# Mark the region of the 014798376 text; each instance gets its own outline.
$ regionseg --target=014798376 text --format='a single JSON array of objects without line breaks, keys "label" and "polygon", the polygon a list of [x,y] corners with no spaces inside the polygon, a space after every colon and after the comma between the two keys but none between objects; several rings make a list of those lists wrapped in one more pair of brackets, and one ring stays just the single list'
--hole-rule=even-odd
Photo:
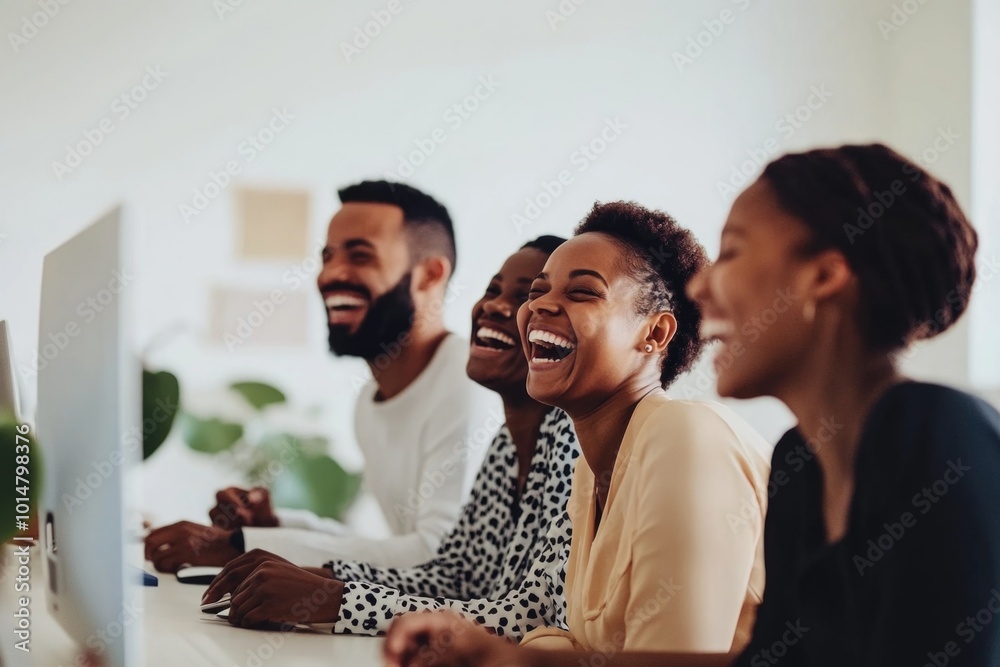
[{"label": "014798376 text", "polygon": [[[31,456],[29,429],[26,423],[16,426],[14,454],[14,480],[15,484],[13,500],[15,507],[14,517],[16,533],[13,539],[16,542],[31,542],[34,538],[25,534],[29,529],[29,522],[31,517],[30,488],[31,481],[29,467]],[[14,592],[20,595],[15,599],[14,624],[15,649],[30,653],[31,625],[30,597],[24,594],[30,593],[31,554],[28,546],[24,544],[17,544],[14,551],[14,558],[11,565],[16,568],[14,579]]]}]

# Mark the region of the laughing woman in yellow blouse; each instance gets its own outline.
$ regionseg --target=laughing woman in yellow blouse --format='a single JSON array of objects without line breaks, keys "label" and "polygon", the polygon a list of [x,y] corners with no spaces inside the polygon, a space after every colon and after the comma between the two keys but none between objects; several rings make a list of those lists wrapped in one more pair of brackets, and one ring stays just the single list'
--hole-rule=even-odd
[{"label": "laughing woman in yellow blouse", "polygon": [[[529,366],[527,390],[534,399],[562,408],[572,417],[583,455],[577,466],[569,507],[573,528],[566,587],[568,629],[542,628],[527,635],[521,644],[534,648],[569,649],[614,653],[622,650],[720,652],[738,649],[748,641],[764,585],[762,537],[771,449],[749,425],[719,403],[669,399],[664,390],[694,363],[702,348],[699,310],[685,293],[686,282],[708,262],[704,251],[691,234],[667,215],[624,202],[597,205],[576,230],[576,236],[551,254],[519,313],[518,322]],[[463,651],[459,640],[450,652],[421,654],[421,645],[448,616],[412,615],[398,621],[385,645],[389,664],[477,664],[477,650]],[[469,641],[486,635],[464,632]]]}]

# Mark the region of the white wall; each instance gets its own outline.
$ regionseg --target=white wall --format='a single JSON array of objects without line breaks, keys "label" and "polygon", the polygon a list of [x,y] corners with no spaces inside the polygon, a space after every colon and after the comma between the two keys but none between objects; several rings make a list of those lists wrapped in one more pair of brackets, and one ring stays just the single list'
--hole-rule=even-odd
[{"label": "white wall", "polygon": [[[234,260],[230,188],[187,226],[177,210],[229,159],[240,159],[239,142],[265,125],[276,106],[295,115],[293,122],[240,174],[240,184],[304,186],[314,192],[313,233],[318,240],[335,205],[334,188],[367,177],[382,177],[438,126],[448,135],[410,180],[446,201],[458,226],[460,258],[448,323],[467,334],[469,308],[501,259],[526,239],[545,233],[567,234],[595,200],[630,199],[668,210],[698,233],[712,253],[731,198],[717,191],[732,169],[764,146],[783,151],[848,141],[888,140],[910,156],[927,148],[939,126],[955,126],[962,139],[933,165],[969,204],[972,184],[971,0],[922,4],[898,31],[884,36],[876,22],[891,19],[892,1],[849,0],[833,3],[756,0],[585,2],[552,28],[546,14],[560,3],[518,0],[501,3],[399,0],[403,9],[351,63],[338,47],[388,2],[246,1],[220,19],[211,0],[176,0],[168,4],[105,0],[78,0],[67,5],[15,53],[11,44],[0,45],[0,216],[1,316],[11,320],[20,361],[36,351],[40,267],[42,255],[117,201],[125,201],[136,224],[136,341],[139,348],[176,323],[187,331],[151,356],[150,362],[178,371],[191,398],[242,374],[271,379],[287,389],[297,403],[321,402],[332,410],[326,428],[350,450],[350,375],[365,372],[358,362],[332,360],[324,350],[324,328],[318,298],[309,324],[309,350],[244,348],[230,355],[220,341],[206,341],[208,286],[218,283],[281,287],[282,273],[302,264],[244,267]],[[151,463],[160,467],[149,478],[163,516],[201,513],[216,474],[174,440]],[[111,111],[112,100],[140,82],[146,67],[160,67],[168,76],[73,173],[58,181],[51,164]],[[968,327],[964,325],[908,360],[915,374],[966,385],[969,377]],[[511,221],[563,169],[574,179],[534,223],[520,230]],[[609,118],[627,126],[605,153],[581,172],[573,157],[579,146],[597,136]],[[755,401],[738,407],[772,440],[789,424],[786,412],[769,401]],[[458,127],[443,116],[451,105],[472,94],[483,76],[500,86]],[[729,22],[693,62],[680,68],[674,58],[725,9]],[[29,0],[12,0],[0,7],[0,28],[16,31],[39,6]],[[779,122],[821,88],[833,94],[798,129]],[[179,495],[166,480],[181,468],[194,481]],[[997,303],[997,280],[976,296]]]},{"label": "white wall", "polygon": [[1000,404],[1000,347],[997,343],[1000,326],[1000,190],[997,186],[1000,173],[1000,127],[996,121],[1000,105],[1000,4],[994,0],[975,0],[973,12],[973,135],[976,139],[972,152],[972,214],[980,222],[981,260],[980,292],[985,295],[972,302],[972,323],[970,340],[971,380],[976,386],[991,387]]}]

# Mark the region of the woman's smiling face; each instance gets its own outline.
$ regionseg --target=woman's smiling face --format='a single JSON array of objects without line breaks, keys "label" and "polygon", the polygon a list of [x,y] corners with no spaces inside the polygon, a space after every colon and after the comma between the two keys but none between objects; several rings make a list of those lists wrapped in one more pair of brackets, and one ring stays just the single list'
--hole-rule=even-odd
[{"label": "woman's smiling face", "polygon": [[719,258],[694,278],[688,286],[688,295],[702,308],[703,318],[701,328],[703,337],[720,341],[713,360],[718,377],[717,390],[720,396],[746,398],[774,394],[793,370],[802,364],[801,358],[816,345],[814,327],[803,317],[803,307],[812,277],[816,274],[815,261],[798,250],[809,245],[809,234],[804,225],[782,208],[767,181],[762,179],[747,188],[735,201],[723,230]]},{"label": "woman's smiling face", "polygon": [[576,406],[585,407],[604,400],[622,387],[650,358],[642,350],[646,333],[645,322],[648,318],[636,313],[636,304],[641,292],[640,285],[628,274],[624,247],[604,233],[584,233],[565,242],[550,255],[541,273],[532,282],[527,302],[520,308],[517,319],[520,336],[528,362],[527,388],[529,395],[540,402],[571,410]]},{"label": "woman's smiling face", "polygon": [[534,278],[543,268],[547,255],[539,249],[525,248],[516,252],[507,259],[497,274],[493,276],[484,294],[474,306],[472,312],[472,337],[467,373],[472,380],[488,388],[501,393],[508,391],[523,392],[527,373],[527,362],[523,353],[516,320],[518,309],[527,300],[529,286]]}]

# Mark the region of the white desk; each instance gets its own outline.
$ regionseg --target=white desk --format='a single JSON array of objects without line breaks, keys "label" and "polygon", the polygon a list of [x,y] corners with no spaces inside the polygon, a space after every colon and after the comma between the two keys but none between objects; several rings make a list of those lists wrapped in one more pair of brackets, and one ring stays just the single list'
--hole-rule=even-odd
[{"label": "white desk", "polygon": [[[345,665],[361,667],[381,665],[381,639],[297,632],[284,633],[239,629],[218,621],[211,615],[201,613],[198,608],[205,586],[179,584],[173,574],[157,573],[147,562],[146,570],[159,578],[158,587],[144,587],[140,623],[145,667],[216,667],[251,667],[291,665],[302,667]],[[32,547],[31,619],[32,629],[30,661],[25,660],[29,655],[13,649],[13,641],[6,631],[3,638],[3,664],[12,667],[31,665],[42,667],[72,666],[78,647],[46,611],[42,571],[42,555],[38,547]],[[7,554],[6,577],[0,575],[0,612],[6,619],[13,607],[15,594],[11,568],[11,547],[5,547]]]}]

